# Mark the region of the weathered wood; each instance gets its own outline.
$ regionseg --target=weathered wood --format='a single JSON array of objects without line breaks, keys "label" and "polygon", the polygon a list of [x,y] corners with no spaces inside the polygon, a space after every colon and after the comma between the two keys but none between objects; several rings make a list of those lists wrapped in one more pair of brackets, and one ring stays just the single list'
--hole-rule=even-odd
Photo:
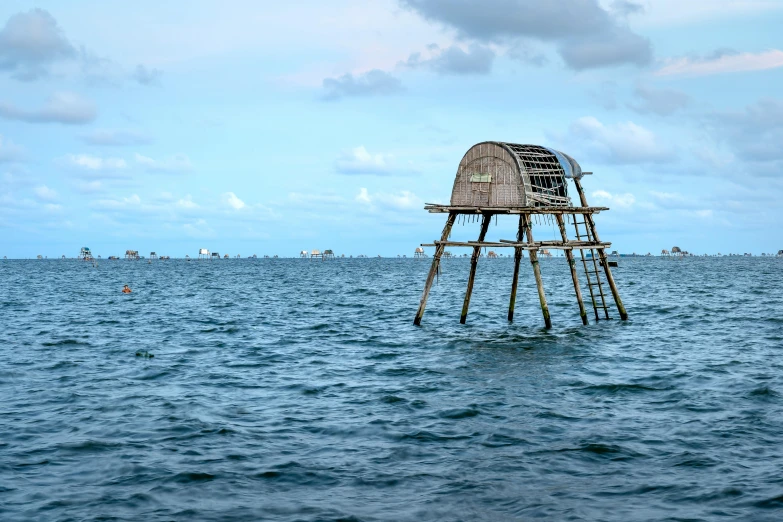
[{"label": "weathered wood", "polygon": [[[464,300],[460,321],[461,324],[465,324],[470,302],[478,260],[480,254],[481,246],[474,246],[474,250],[471,259],[471,265],[467,288]],[[482,221],[478,242],[483,242],[491,220],[491,215],[484,215]]]},{"label": "weathered wood", "polygon": [[[537,250],[530,250],[530,258],[533,268],[537,286],[540,303],[546,327],[548,329],[552,329],[552,324],[544,289],[539,263],[537,254]],[[529,243],[534,243],[532,232],[532,226],[529,215],[524,214],[521,216],[524,221],[524,225]]]},{"label": "weathered wood", "polygon": [[[610,268],[607,257],[603,248],[597,248],[600,259],[603,265],[607,280],[620,315],[621,320],[628,320],[628,315],[620,296]],[[601,242],[597,233],[594,221],[591,214],[586,214],[585,219],[586,225],[590,228],[593,238],[596,242]],[[583,208],[587,207],[587,200],[579,179],[574,179],[575,185],[579,194]]]},{"label": "weathered wood", "polygon": [[511,206],[507,207],[493,207],[459,206],[432,204],[425,204],[425,210],[431,213],[450,213],[455,212],[459,214],[477,214],[488,215],[505,214],[571,214],[575,213],[579,214],[598,213],[605,210],[609,210],[609,207],[577,207],[561,206],[515,207]]},{"label": "weathered wood", "polygon": [[[523,249],[520,247],[515,247],[514,268],[508,314],[508,321],[513,321],[518,283],[520,265]],[[524,233],[523,220],[522,216],[520,216],[517,237],[517,241],[522,241]]]},{"label": "weathered wood", "polygon": [[[584,325],[588,325],[587,313],[585,308],[577,274],[576,265],[572,250],[566,250],[565,253],[567,261],[569,265],[574,286],[576,298],[578,303],[581,318]],[[563,242],[568,242],[567,230],[566,232],[565,221],[562,215],[557,215],[556,218]]]},{"label": "weathered wood", "polygon": [[452,247],[467,247],[474,248],[477,246],[483,247],[504,248],[520,248],[523,250],[539,250],[543,248],[559,250],[586,250],[598,248],[608,248],[613,244],[609,242],[590,242],[570,241],[567,243],[547,241],[535,242],[531,244],[527,242],[521,243],[509,240],[501,240],[498,242],[487,242],[467,241],[463,242],[453,241],[435,241],[432,243],[424,243],[420,246],[427,247],[434,247],[440,244]]},{"label": "weathered wood", "polygon": [[457,216],[457,213],[450,213],[445,226],[442,232],[441,242],[437,245],[432,264],[426,280],[425,285],[418,310],[414,320],[414,325],[420,326],[425,309],[430,290],[438,269],[440,259],[446,247],[442,242],[447,240]]}]

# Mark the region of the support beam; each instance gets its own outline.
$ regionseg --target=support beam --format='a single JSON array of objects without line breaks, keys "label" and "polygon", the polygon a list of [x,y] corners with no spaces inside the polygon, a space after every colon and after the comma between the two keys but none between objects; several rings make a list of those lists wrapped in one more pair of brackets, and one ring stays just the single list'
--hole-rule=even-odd
[{"label": "support beam", "polygon": [[[435,277],[438,270],[440,259],[445,249],[445,245],[441,243],[437,244],[435,253],[433,257],[433,261],[429,272],[427,278],[416,316],[414,320],[414,325],[419,326],[421,322],[426,306],[427,301],[430,290]],[[445,226],[442,232],[441,241],[446,241],[450,234],[457,215],[456,213],[450,213]]]},{"label": "support beam", "polygon": [[[540,303],[545,323],[546,329],[551,329],[552,327],[551,319],[545,294],[543,284],[538,258],[536,250],[530,250],[530,258],[533,268],[537,286]],[[524,221],[524,225],[529,243],[534,243],[532,232],[532,224],[529,215],[524,214],[521,216]]]},{"label": "support beam", "polygon": [[[471,266],[468,283],[463,305],[460,321],[461,324],[465,324],[470,302],[478,260],[480,254],[481,246],[474,246],[474,248],[471,260]],[[491,215],[485,214],[482,219],[481,228],[478,241],[483,242],[491,220]]]},{"label": "support beam", "polygon": [[[603,248],[597,249],[602,266],[603,265],[607,281],[609,285],[619,313],[622,320],[627,320],[628,316],[627,312],[623,304],[609,266],[608,259]],[[598,236],[593,218],[591,214],[585,214],[585,224],[589,227],[595,242],[601,242]],[[583,207],[588,207],[587,200],[579,179],[574,179],[575,185],[579,194],[581,203]]]},{"label": "support beam", "polygon": [[[509,322],[513,321],[515,306],[518,283],[519,272],[523,249],[520,247],[515,247],[514,268],[510,300],[508,314],[508,320]],[[517,237],[517,241],[520,242],[524,240],[524,234],[523,217],[520,215]]]},{"label": "support beam", "polygon": [[[574,286],[576,298],[578,303],[581,318],[584,325],[588,325],[587,313],[583,301],[581,289],[579,283],[574,256],[572,250],[566,250],[565,253],[567,261],[569,265]],[[561,236],[564,242],[568,241],[567,233],[565,225],[565,221],[562,215],[556,215],[556,219],[560,230]]]}]

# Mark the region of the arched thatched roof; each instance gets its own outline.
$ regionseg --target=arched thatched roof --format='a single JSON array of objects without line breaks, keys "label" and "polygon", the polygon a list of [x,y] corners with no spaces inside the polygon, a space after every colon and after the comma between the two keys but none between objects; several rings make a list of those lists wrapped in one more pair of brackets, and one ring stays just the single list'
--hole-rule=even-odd
[{"label": "arched thatched roof", "polygon": [[488,141],[477,144],[470,148],[460,162],[452,194],[451,205],[458,206],[483,206],[487,207],[522,206],[571,206],[567,191],[567,179],[580,178],[583,174],[581,167],[572,157],[565,153],[541,146]]}]

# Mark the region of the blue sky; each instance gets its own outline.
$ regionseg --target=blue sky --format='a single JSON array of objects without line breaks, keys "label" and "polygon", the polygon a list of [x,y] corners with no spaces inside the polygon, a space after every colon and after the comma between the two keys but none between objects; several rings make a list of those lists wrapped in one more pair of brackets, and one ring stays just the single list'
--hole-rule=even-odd
[{"label": "blue sky", "polygon": [[[338,254],[411,255],[416,245],[438,237],[445,218],[424,212],[423,202],[447,202],[459,160],[473,143],[489,140],[548,145],[569,153],[594,175],[583,181],[592,204],[612,207],[597,219],[601,236],[623,252],[656,253],[675,244],[694,253],[775,252],[783,247],[780,200],[783,196],[783,40],[783,0],[483,0],[420,0],[256,2],[6,2],[0,3],[0,256],[21,257],[75,255],[84,244],[105,257],[132,249],[174,256],[195,255],[201,247],[224,253],[293,256],[303,249],[334,249]],[[513,238],[514,220],[491,227],[488,239]],[[471,238],[479,232],[476,224],[457,227],[454,238]],[[552,226],[542,225],[536,239],[550,236]]]}]

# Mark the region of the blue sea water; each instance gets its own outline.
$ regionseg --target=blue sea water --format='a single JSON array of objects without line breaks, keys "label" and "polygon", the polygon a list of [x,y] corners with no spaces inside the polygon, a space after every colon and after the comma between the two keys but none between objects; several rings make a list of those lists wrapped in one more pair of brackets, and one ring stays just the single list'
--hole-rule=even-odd
[{"label": "blue sea water", "polygon": [[[529,262],[523,259],[515,322],[506,321],[512,261],[481,259],[467,326],[458,323],[470,261],[446,259],[421,327],[411,325],[430,263],[407,259],[351,259],[317,262],[292,259],[145,262],[3,261],[0,267],[0,520],[249,520],[317,521],[456,520],[782,520],[783,512],[783,258],[623,259],[614,273],[631,320],[611,320],[581,326],[565,259],[541,260],[554,328],[545,331]],[[119,292],[126,282],[134,293]],[[146,349],[154,358],[135,356]]]}]

